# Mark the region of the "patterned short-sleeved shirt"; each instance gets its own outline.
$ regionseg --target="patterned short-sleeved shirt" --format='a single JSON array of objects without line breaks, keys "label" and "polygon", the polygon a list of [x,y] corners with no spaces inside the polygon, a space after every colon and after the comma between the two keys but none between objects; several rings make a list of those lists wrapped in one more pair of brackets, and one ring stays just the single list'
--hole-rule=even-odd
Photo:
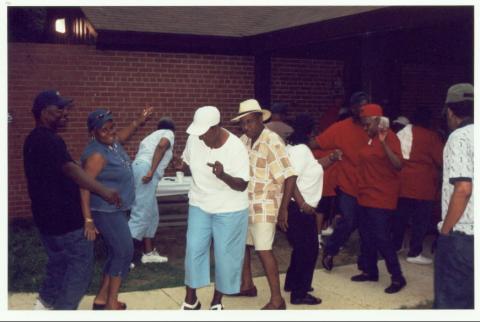
[{"label": "patterned short-sleeved shirt", "polygon": [[[444,149],[443,156],[444,168],[443,172],[442,195],[442,220],[438,225],[439,230],[442,227],[454,189],[455,182],[462,181],[473,181],[474,167],[474,146],[473,142],[474,136],[474,128],[472,124],[456,129],[449,137]],[[474,213],[473,196],[469,201],[465,210],[461,217],[452,230],[459,231],[470,235],[474,235]]]},{"label": "patterned short-sleeved shirt", "polygon": [[288,158],[285,146],[281,138],[277,134],[266,128],[265,128],[252,146],[251,139],[244,135],[240,138],[246,146],[249,153],[250,167],[250,179],[248,187],[249,203],[249,223],[255,223],[268,222],[273,223],[277,223],[277,216],[283,193],[283,183],[287,178],[296,174]]}]

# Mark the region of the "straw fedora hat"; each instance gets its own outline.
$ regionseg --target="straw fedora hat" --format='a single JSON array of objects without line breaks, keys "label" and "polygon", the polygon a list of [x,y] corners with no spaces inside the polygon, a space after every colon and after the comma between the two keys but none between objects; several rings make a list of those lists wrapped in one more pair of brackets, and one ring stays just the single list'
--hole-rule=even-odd
[{"label": "straw fedora hat", "polygon": [[254,113],[262,113],[262,117],[263,121],[265,121],[269,119],[271,115],[271,113],[269,110],[263,109],[260,106],[257,100],[253,99],[249,99],[240,103],[238,115],[234,118],[233,117],[232,122],[237,122],[243,117],[249,114]]}]

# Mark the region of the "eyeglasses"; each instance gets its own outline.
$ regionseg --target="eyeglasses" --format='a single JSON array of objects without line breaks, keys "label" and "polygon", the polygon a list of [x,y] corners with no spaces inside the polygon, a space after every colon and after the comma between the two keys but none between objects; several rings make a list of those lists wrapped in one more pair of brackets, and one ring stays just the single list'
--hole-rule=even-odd
[{"label": "eyeglasses", "polygon": [[104,113],[102,113],[96,116],[95,119],[95,120],[99,120],[102,119],[107,116],[111,115],[111,111],[107,110],[109,111],[107,111]]}]

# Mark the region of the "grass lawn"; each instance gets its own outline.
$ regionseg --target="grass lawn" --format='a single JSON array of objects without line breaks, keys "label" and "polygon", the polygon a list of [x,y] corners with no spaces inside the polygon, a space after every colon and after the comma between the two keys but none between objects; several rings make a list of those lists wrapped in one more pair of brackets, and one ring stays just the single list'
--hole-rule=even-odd
[{"label": "grass lawn", "polygon": [[[18,221],[10,225],[8,238],[9,242],[8,281],[8,288],[9,292],[37,292],[43,279],[44,269],[47,259],[46,255],[40,240],[37,230],[30,221]],[[183,285],[184,271],[177,266],[169,263],[165,263],[161,265],[138,265],[129,275],[122,287],[121,292],[153,289]],[[101,238],[98,238],[95,244],[95,253],[96,259],[93,279],[88,290],[88,294],[95,294],[99,286],[102,268],[105,258],[105,254]]]},{"label": "grass lawn", "polygon": [[[156,246],[161,255],[167,255],[169,259],[168,263],[157,264],[137,265],[130,273],[121,288],[122,292],[157,289],[184,285],[184,259],[186,226],[181,227],[164,227],[158,229],[155,241]],[[38,232],[31,220],[12,222],[9,226],[9,257],[8,267],[9,281],[8,288],[9,292],[37,292],[43,279],[45,266],[47,258],[39,237]],[[284,232],[277,231],[274,244],[274,253],[277,259],[280,273],[285,273],[289,267],[291,249]],[[97,238],[95,245],[95,269],[92,281],[86,294],[95,294],[99,286],[103,265],[106,255],[101,238]],[[359,245],[358,234],[354,233],[335,259],[335,266],[340,266],[355,263]],[[252,253],[252,272],[254,276],[265,275],[259,257]],[[323,268],[321,262],[322,252],[320,252],[316,267]],[[211,256],[211,274],[213,275],[214,269],[213,256]]]}]

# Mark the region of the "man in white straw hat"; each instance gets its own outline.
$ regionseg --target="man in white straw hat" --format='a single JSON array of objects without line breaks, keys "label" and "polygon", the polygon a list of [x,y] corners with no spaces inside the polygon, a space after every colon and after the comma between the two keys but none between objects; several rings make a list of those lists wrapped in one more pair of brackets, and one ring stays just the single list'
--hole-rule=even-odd
[{"label": "man in white straw hat", "polygon": [[249,223],[246,250],[242,276],[241,291],[236,295],[253,297],[257,295],[257,290],[253,283],[250,262],[250,254],[249,247],[254,247],[258,254],[265,270],[271,293],[270,301],[261,309],[286,309],[286,304],[280,293],[280,287],[278,267],[272,248],[277,223],[284,232],[287,228],[288,210],[289,201],[292,197],[295,186],[296,174],[290,162],[282,139],[275,133],[265,127],[263,122],[270,117],[270,111],[261,108],[258,102],[253,98],[240,103],[238,116],[234,118],[232,122],[239,122],[244,134],[240,139],[246,146],[249,153],[251,175],[248,187],[249,203]]}]

